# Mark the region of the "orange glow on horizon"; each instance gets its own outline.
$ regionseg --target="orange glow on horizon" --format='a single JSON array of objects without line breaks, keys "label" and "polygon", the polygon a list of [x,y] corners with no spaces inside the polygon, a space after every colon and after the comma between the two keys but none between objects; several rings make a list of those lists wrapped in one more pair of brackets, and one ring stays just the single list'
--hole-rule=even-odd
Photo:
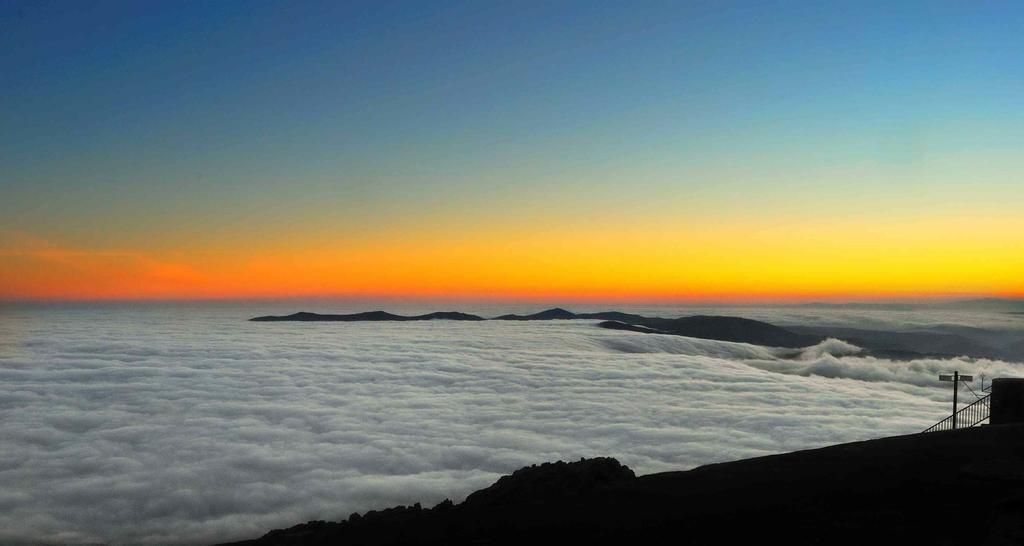
[{"label": "orange glow on horizon", "polygon": [[206,247],[167,251],[121,250],[88,250],[53,244],[23,234],[7,235],[0,250],[0,300],[95,300],[317,298],[489,300],[591,302],[773,302],[888,300],[991,296],[1021,297],[1024,289],[1024,218],[994,216],[982,221],[966,216],[862,222],[736,222],[713,224],[638,225],[616,229],[587,226],[555,231],[498,229],[456,236],[418,231],[337,244],[277,241],[262,248],[219,247],[211,240]]}]

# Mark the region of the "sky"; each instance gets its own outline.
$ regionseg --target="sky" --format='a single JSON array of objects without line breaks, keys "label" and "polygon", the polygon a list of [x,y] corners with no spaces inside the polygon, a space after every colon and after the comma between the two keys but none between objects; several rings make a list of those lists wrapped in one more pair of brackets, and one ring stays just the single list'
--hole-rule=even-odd
[{"label": "sky", "polygon": [[0,300],[181,299],[312,296],[587,301],[780,301],[1024,295],[1024,14],[1024,5],[1007,2],[710,2],[704,3],[486,2],[0,2]]}]

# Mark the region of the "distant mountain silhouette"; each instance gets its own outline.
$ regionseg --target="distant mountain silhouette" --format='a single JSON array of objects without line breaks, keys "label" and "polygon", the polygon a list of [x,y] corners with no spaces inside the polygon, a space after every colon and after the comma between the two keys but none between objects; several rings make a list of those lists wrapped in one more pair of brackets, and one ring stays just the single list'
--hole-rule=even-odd
[{"label": "distant mountain silhouette", "polygon": [[524,321],[529,320],[567,320],[580,318],[579,316],[571,312],[561,308],[554,308],[529,315],[506,314],[495,318],[495,320],[520,320]]},{"label": "distant mountain silhouette", "polygon": [[[824,339],[819,336],[800,334],[763,322],[744,318],[720,316],[696,316],[671,319],[667,318],[648,317],[615,311],[579,314],[560,308],[554,308],[528,315],[507,314],[490,320],[525,321],[569,320],[603,320],[601,327],[649,333],[656,333],[793,348],[812,345]],[[338,315],[301,312],[285,316],[264,316],[250,319],[254,321],[385,321],[448,320],[487,320],[479,316],[455,312],[438,312],[414,316],[403,316],[381,311]]]},{"label": "distant mountain silhouette", "polygon": [[778,347],[797,348],[817,344],[825,338],[820,336],[801,334],[767,323],[745,318],[725,316],[692,316],[673,319],[641,317],[602,322],[599,326],[606,328],[652,333],[668,334],[707,339],[747,343]]},{"label": "distant mountain silhouette", "polygon": [[233,543],[237,546],[315,546],[341,544],[379,545],[664,544],[718,545],[723,544],[853,545],[890,544],[1010,545],[1024,542],[1024,425],[991,425],[946,432],[901,436],[704,466],[691,470],[634,477],[633,472],[613,459],[599,458],[569,463],[558,462],[524,468],[471,495],[459,505],[446,500],[431,509],[415,504],[354,515],[339,523],[316,521],[270,532],[259,539]]},{"label": "distant mountain silhouette", "polygon": [[643,326],[628,323],[615,320],[608,320],[598,324],[598,326],[607,329],[629,331],[644,333],[666,334],[664,332]]},{"label": "distant mountain silhouette", "polygon": [[888,331],[843,327],[795,326],[789,328],[798,333],[842,339],[867,350],[874,356],[893,358],[914,358],[929,357],[946,358],[964,356],[975,358],[1018,360],[1024,359],[1024,339],[1010,344],[1007,334],[997,333],[970,327],[935,327],[927,331]]},{"label": "distant mountain silhouette", "polygon": [[301,312],[283,316],[263,316],[250,319],[254,321],[336,321],[340,322],[449,320],[470,321],[497,320],[515,321],[600,320],[598,327],[652,334],[664,334],[778,347],[797,348],[813,345],[829,337],[845,340],[866,350],[864,354],[884,358],[908,360],[925,357],[947,358],[961,356],[1019,361],[1024,360],[1024,341],[1011,331],[1004,332],[961,326],[942,325],[930,327],[924,331],[895,332],[845,327],[819,326],[788,326],[784,328],[765,322],[732,316],[696,316],[673,318],[648,317],[617,311],[577,313],[561,308],[554,308],[527,315],[509,314],[487,319],[476,315],[452,311],[406,316],[380,311],[345,314],[324,314]]},{"label": "distant mountain silhouette", "polygon": [[422,315],[404,316],[381,311],[372,311],[350,314],[322,314],[307,312],[298,312],[290,315],[280,316],[263,316],[250,319],[252,321],[334,321],[347,322],[370,321],[407,321],[440,320],[481,321],[485,319],[476,315],[458,312],[434,312]]},{"label": "distant mountain silhouette", "polygon": [[1006,348],[1005,351],[1012,359],[1017,360],[1024,360],[1024,339],[1020,340],[1020,341],[1013,343]]},{"label": "distant mountain silhouette", "polygon": [[627,313],[616,311],[609,311],[589,313],[576,313],[560,308],[553,308],[536,313],[528,315],[507,314],[495,318],[494,320],[574,320],[578,319],[587,320],[611,320],[629,323],[638,323],[647,320],[666,320],[640,316],[640,315]]},{"label": "distant mountain silhouette", "polygon": [[604,311],[606,312],[588,313],[577,314],[577,318],[584,319],[590,319],[614,321],[629,323],[639,323],[639,321],[648,320],[651,318],[639,315],[614,311]]},{"label": "distant mountain silhouette", "polygon": [[674,318],[649,317],[617,311],[577,313],[561,308],[554,308],[527,315],[509,314],[487,319],[476,315],[451,311],[405,316],[382,311],[374,311],[349,314],[324,314],[301,312],[283,316],[263,316],[250,319],[254,321],[336,321],[340,322],[449,320],[468,321],[500,320],[513,321],[599,320],[602,328],[657,334],[665,334],[778,347],[797,348],[813,345],[829,337],[842,339],[864,349],[866,354],[879,357],[906,360],[925,357],[947,358],[961,356],[1019,361],[1024,360],[1024,341],[1011,331],[1003,332],[963,326],[939,325],[920,331],[897,332],[833,326],[789,326],[785,328],[764,322],[740,317],[704,315]]}]

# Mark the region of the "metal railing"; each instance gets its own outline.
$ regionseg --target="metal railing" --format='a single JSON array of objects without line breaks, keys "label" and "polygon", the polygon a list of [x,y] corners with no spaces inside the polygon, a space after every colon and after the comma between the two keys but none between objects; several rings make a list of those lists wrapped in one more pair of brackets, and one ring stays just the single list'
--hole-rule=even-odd
[{"label": "metal railing", "polygon": [[962,408],[952,415],[923,431],[924,433],[931,432],[949,430],[957,428],[966,428],[978,425],[989,419],[990,411],[990,401],[991,395],[987,395]]}]

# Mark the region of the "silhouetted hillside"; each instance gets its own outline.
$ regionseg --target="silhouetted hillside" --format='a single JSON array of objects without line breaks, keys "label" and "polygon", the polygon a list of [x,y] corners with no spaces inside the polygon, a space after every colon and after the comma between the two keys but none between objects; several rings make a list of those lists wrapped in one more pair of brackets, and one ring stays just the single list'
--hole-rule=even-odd
[{"label": "silhouetted hillside", "polygon": [[935,327],[928,331],[886,331],[844,327],[795,326],[789,328],[796,332],[811,335],[839,338],[868,350],[872,355],[894,358],[939,357],[949,357],[966,356],[977,358],[1016,360],[1024,360],[1024,340],[1019,341],[1012,338],[1013,333],[996,333],[985,330],[960,326],[947,328]]},{"label": "silhouetted hillside", "polygon": [[458,312],[434,312],[422,315],[406,316],[394,314],[383,311],[373,311],[350,314],[322,314],[307,312],[298,312],[290,315],[280,316],[262,316],[249,319],[253,321],[338,321],[343,322],[374,321],[410,321],[433,320],[447,320],[480,321],[485,319],[476,315]]},{"label": "silhouetted hillside", "polygon": [[1020,341],[1010,344],[1005,350],[1010,357],[1015,360],[1024,360],[1024,340],[1020,340]]},{"label": "silhouetted hillside", "polygon": [[615,311],[606,311],[604,312],[578,314],[576,318],[585,319],[610,320],[628,323],[645,320],[648,318],[640,315],[633,314]]},{"label": "silhouetted hillside", "polygon": [[523,315],[509,314],[496,317],[495,320],[567,320],[580,318],[573,312],[560,308],[554,308],[528,315]]},{"label": "silhouetted hillside", "polygon": [[607,320],[609,321],[604,321],[598,324],[599,327],[615,330],[631,331],[635,332],[644,333],[667,334],[664,332],[635,324],[631,324],[615,320]]},{"label": "silhouetted hillside", "polygon": [[761,321],[731,316],[694,316],[674,318],[649,317],[616,311],[576,313],[560,308],[553,308],[536,313],[525,315],[508,314],[491,319],[460,312],[435,312],[421,315],[407,316],[378,311],[349,314],[323,314],[300,312],[284,316],[264,316],[250,319],[254,321],[337,321],[341,322],[378,321],[457,320],[466,321],[501,320],[516,321],[581,320],[600,320],[599,327],[645,333],[666,334],[779,347],[795,348],[813,345],[829,337],[840,338],[866,350],[864,354],[893,359],[912,359],[924,357],[954,357],[961,356],[1019,361],[1024,359],[1024,340],[1019,339],[1014,332],[1001,332],[958,326],[935,326],[926,331],[897,332],[833,326],[789,326],[785,328]]},{"label": "silhouetted hillside", "polygon": [[370,545],[415,544],[528,544],[557,542],[564,544],[879,544],[1020,544],[1024,539],[1024,425],[1001,425],[938,433],[908,435],[706,466],[689,471],[661,473],[639,477],[613,459],[602,458],[529,467],[507,476],[456,505],[446,501],[428,510],[417,505],[355,515],[340,523],[314,522],[272,532],[259,539],[237,543],[251,546],[351,544]]},{"label": "silhouetted hillside", "polygon": [[[801,334],[764,322],[744,318],[724,316],[693,316],[673,319],[640,317],[617,322],[648,328],[648,330],[634,328],[630,330],[652,333],[660,333],[715,340],[749,343],[768,346],[793,348],[813,345],[825,339],[820,336]],[[604,322],[598,325],[606,328],[621,329],[625,328]]]},{"label": "silhouetted hillside", "polygon": [[[667,318],[647,317],[614,311],[577,314],[561,308],[554,308],[528,315],[502,315],[491,320],[533,321],[582,319],[612,321],[621,324],[641,326],[645,328],[626,328],[608,323],[600,323],[601,327],[633,330],[637,332],[670,334],[709,339],[740,342],[781,347],[801,347],[815,344],[824,338],[818,336],[795,333],[770,324],[754,320],[735,317],[715,316],[696,316],[671,319]],[[381,311],[374,311],[344,315],[322,314],[301,312],[285,316],[264,316],[250,319],[254,321],[405,321],[438,319],[457,320],[486,320],[475,315],[455,312],[438,312],[415,316],[403,316]]]}]

